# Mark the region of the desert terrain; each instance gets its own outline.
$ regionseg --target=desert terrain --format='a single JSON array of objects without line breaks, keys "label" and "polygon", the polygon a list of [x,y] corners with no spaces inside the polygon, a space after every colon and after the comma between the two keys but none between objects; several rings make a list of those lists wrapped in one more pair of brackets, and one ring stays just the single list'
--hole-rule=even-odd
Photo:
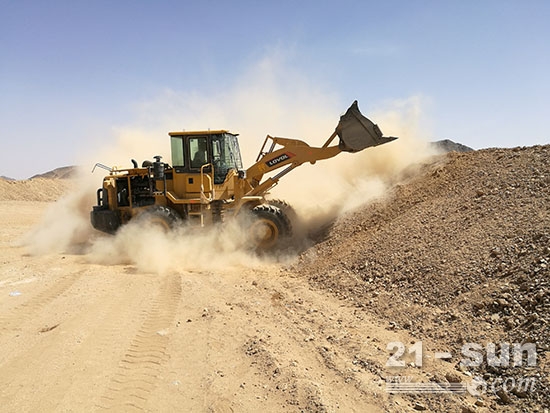
[{"label": "desert terrain", "polygon": [[[550,145],[524,148],[494,149],[438,155],[392,185],[384,197],[374,199],[307,233],[308,245],[292,254],[277,258],[258,257],[231,246],[226,234],[201,235],[199,241],[188,235],[184,241],[131,228],[111,237],[92,230],[86,222],[90,199],[66,201],[76,183],[55,177],[18,181],[0,180],[0,411],[9,412],[147,411],[152,412],[413,412],[546,412],[549,405],[550,281]],[[485,351],[488,342],[503,350],[503,343],[536,344],[536,362],[529,366],[525,358],[519,366],[489,363]],[[483,349],[479,366],[463,366],[461,348],[467,343],[478,343]],[[391,383],[423,383],[415,391],[397,392]],[[78,202],[81,220],[74,225],[69,206]],[[398,346],[402,342],[404,353],[393,358],[405,366],[389,366]],[[516,385],[526,378],[531,379],[529,388]]]}]

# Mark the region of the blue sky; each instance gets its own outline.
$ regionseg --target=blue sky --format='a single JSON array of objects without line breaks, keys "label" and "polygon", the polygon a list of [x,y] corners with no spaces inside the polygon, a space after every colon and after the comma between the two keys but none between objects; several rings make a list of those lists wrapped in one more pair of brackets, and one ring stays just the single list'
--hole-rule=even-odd
[{"label": "blue sky", "polygon": [[[339,110],[334,121],[357,98],[365,116],[391,103],[416,99],[420,106],[427,139],[451,139],[476,148],[500,146],[507,147],[548,143],[550,136],[547,118],[550,112],[550,1],[321,1],[124,1],[50,1],[0,0],[0,143],[4,158],[0,174],[19,178],[82,161],[82,154],[115,139],[118,129],[128,127],[137,130],[150,127],[151,118],[179,102],[195,98],[220,100],[248,85],[246,79],[256,71],[276,71],[273,87],[284,94],[283,102],[296,100],[294,94],[299,89],[301,103],[310,90],[312,107],[322,98]],[[179,129],[187,114],[183,113],[181,123],[176,126],[166,119],[155,124],[159,140],[167,140],[168,129]],[[262,81],[249,86],[257,89],[255,96],[262,97]],[[266,129],[258,139],[260,144],[265,134],[278,132]]]}]

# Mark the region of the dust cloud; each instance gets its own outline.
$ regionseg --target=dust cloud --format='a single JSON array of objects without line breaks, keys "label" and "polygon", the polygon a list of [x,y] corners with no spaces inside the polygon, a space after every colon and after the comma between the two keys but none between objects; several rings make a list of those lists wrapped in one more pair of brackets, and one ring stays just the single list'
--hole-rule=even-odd
[{"label": "dust cloud", "polygon": [[[398,140],[377,147],[369,148],[357,153],[342,153],[334,158],[311,165],[303,165],[294,172],[290,184],[282,180],[273,191],[273,198],[283,198],[293,205],[300,217],[305,217],[303,223],[306,232],[312,233],[343,215],[376,199],[383,198],[389,187],[414,174],[418,167],[437,153],[424,137],[429,133],[420,124],[422,100],[416,96],[402,101],[389,102],[375,113],[362,113],[378,125],[386,136],[398,136]],[[338,118],[333,115],[334,121],[332,132],[337,123]]]},{"label": "dust cloud", "polygon": [[[74,191],[58,201],[25,241],[31,253],[68,252],[78,250],[92,263],[136,265],[142,271],[159,272],[182,270],[212,270],[231,267],[254,266],[272,263],[273,259],[260,258],[245,248],[243,231],[232,224],[197,232],[185,227],[174,233],[165,233],[133,224],[121,228],[115,236],[108,236],[93,230],[89,222],[89,212],[95,203],[95,193],[106,171],[97,168],[93,175],[89,171],[96,162],[120,168],[131,167],[131,157],[139,163],[156,155],[163,156],[164,161],[170,163],[168,132],[179,130],[227,129],[240,134],[240,144],[245,168],[253,163],[266,135],[289,137],[303,140],[312,146],[321,146],[334,130],[341,115],[352,102],[341,103],[338,99],[312,85],[304,76],[283,70],[277,58],[266,58],[246,73],[233,87],[211,96],[165,90],[155,100],[136,104],[136,123],[116,129],[109,144],[83,157],[80,163],[91,166],[80,178]],[[422,99],[414,97],[400,102],[389,102],[375,113],[362,113],[380,126],[385,135],[398,136],[399,140],[355,154],[343,153],[332,159],[302,166],[284,178],[269,197],[287,200],[300,216],[305,218],[298,230],[304,237],[342,215],[383,195],[389,186],[402,178],[405,171],[427,159],[433,152],[420,137],[427,134],[420,127]]]},{"label": "dust cloud", "polygon": [[162,274],[175,271],[210,271],[246,268],[259,268],[276,261],[273,257],[261,257],[255,254],[248,248],[246,235],[242,228],[234,222],[230,222],[221,226],[205,228],[194,228],[184,225],[173,231],[167,232],[157,227],[130,222],[119,230],[115,236],[107,237],[98,237],[92,244],[88,250],[87,258],[90,262],[107,265],[116,264],[134,265],[141,271]]},{"label": "dust cloud", "polygon": [[[90,224],[90,213],[91,207],[95,202],[95,196],[97,183],[90,175],[89,171],[79,168],[69,191],[57,201],[48,207],[40,223],[15,244],[26,246],[30,254],[36,255],[50,253],[81,253],[87,241],[94,231]],[[48,185],[45,180],[44,185]]]}]

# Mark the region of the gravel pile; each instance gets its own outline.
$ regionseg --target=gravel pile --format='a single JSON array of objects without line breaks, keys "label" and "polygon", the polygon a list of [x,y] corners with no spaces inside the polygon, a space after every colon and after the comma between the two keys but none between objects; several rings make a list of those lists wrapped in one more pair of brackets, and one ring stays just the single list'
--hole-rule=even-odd
[{"label": "gravel pile", "polygon": [[536,343],[538,360],[536,368],[496,368],[485,365],[470,372],[482,376],[489,383],[499,377],[507,376],[538,375],[536,391],[519,394],[493,395],[495,403],[514,409],[518,407],[535,410],[550,405],[549,365],[550,321],[550,145],[507,149],[491,149],[462,153],[452,152],[423,167],[420,175],[393,188],[388,197],[338,220],[317,245],[305,252],[293,269],[309,279],[314,285],[328,290],[388,322],[391,328],[407,329],[419,339],[428,338],[436,340],[449,348],[458,349],[465,343]]}]

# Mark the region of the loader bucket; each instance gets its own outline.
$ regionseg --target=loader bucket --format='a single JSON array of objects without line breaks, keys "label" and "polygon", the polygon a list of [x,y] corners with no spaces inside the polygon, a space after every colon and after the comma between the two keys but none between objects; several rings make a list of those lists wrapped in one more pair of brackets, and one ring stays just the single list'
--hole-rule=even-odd
[{"label": "loader bucket", "polygon": [[340,150],[350,152],[357,152],[369,147],[377,146],[397,139],[397,137],[384,137],[378,126],[360,113],[357,101],[355,101],[348,109],[345,114],[341,116],[338,126],[336,128],[336,132],[340,139]]}]

